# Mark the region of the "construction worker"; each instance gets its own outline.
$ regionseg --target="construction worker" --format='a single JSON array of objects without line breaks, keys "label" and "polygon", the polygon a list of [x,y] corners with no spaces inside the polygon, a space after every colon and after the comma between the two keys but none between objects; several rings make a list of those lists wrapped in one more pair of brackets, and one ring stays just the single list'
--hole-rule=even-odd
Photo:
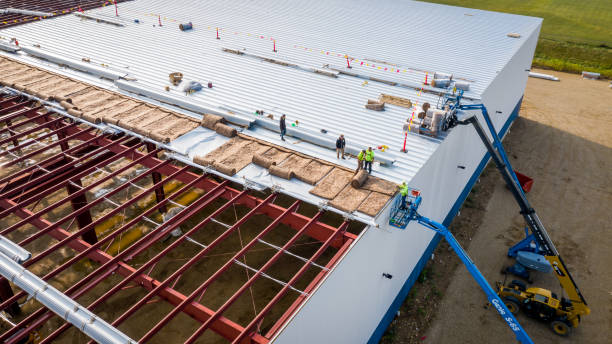
[{"label": "construction worker", "polygon": [[344,158],[345,160],[344,154],[345,144],[345,139],[343,134],[342,133],[338,139],[337,139],[336,143],[337,159],[340,158],[340,154],[343,160]]},{"label": "construction worker", "polygon": [[372,149],[372,147],[369,147],[365,154],[365,162],[364,169],[368,170],[368,173],[371,174],[372,169],[372,165],[374,158],[374,153]]},{"label": "construction worker", "polygon": [[366,154],[366,150],[364,149],[362,149],[358,155],[357,159],[358,161],[358,166],[356,172],[363,168],[365,156]]},{"label": "construction worker", "polygon": [[285,121],[286,117],[283,113],[280,119],[280,132],[281,140],[284,141],[285,141],[284,136],[286,133],[286,125]]},{"label": "construction worker", "polygon": [[408,194],[408,189],[407,185],[405,181],[403,181],[401,185],[397,186],[399,187],[400,194],[402,198],[401,209],[406,209],[406,198]]}]

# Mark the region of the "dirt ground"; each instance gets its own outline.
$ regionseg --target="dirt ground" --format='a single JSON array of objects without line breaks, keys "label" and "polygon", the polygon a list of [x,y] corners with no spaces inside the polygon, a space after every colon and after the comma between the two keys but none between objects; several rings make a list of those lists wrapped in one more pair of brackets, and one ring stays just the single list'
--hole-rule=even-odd
[{"label": "dirt ground", "polygon": [[[504,142],[514,168],[535,179],[534,187],[527,196],[540,217],[591,308],[591,314],[583,317],[581,325],[566,338],[554,335],[547,325],[519,314],[517,319],[536,343],[609,343],[609,332],[612,327],[612,277],[608,265],[612,260],[612,236],[610,232],[612,220],[612,112],[612,92],[607,81],[583,80],[579,75],[542,71],[560,77],[560,82],[529,78],[520,115]],[[443,243],[436,249],[434,261],[430,261],[381,342],[390,343],[516,343],[513,335],[494,309],[484,309],[486,297],[447,245]],[[507,249],[523,237],[524,222],[513,199],[496,170],[490,164],[464,204],[460,214],[450,227],[490,283],[504,280],[500,268],[513,262],[506,256]],[[536,274],[533,285],[548,288],[560,295],[562,290],[553,274]]]}]

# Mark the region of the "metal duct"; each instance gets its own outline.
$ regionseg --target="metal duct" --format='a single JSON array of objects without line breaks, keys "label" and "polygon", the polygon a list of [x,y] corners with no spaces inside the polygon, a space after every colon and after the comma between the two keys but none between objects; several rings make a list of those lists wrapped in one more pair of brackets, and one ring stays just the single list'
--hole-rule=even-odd
[{"label": "metal duct", "polygon": [[125,26],[125,23],[112,17],[96,14],[91,13],[75,12],[74,15],[82,18],[95,20],[96,21],[123,27]]},{"label": "metal duct", "polygon": [[0,274],[14,284],[30,295],[50,310],[73,325],[96,342],[106,344],[136,344],[137,342],[115,328],[79,304],[14,261],[3,253],[0,253]]},{"label": "metal duct", "polygon": [[[287,131],[286,135],[292,136],[317,145],[334,150],[336,149],[335,140],[324,136],[318,132],[307,128],[295,128],[287,125]],[[266,118],[257,118],[254,123],[259,126],[275,132],[280,132],[280,129],[278,121],[274,121]],[[395,161],[395,159],[389,157],[385,154],[377,151],[375,159],[385,165],[392,165]],[[362,148],[358,148],[348,145],[345,148],[345,153],[354,155],[358,155]]]},{"label": "metal duct", "polygon": [[19,264],[23,263],[31,258],[31,253],[24,249],[20,246],[16,244],[12,241],[1,235],[0,236],[0,252]]},{"label": "metal duct", "polygon": [[110,70],[106,68],[82,61],[70,59],[51,52],[47,52],[39,48],[33,47],[22,47],[21,50],[29,54],[61,65],[65,65],[75,69],[112,80],[116,80],[126,76],[127,73]]},{"label": "metal duct", "polygon": [[50,17],[53,16],[53,13],[44,12],[27,10],[22,9],[10,8],[6,8],[4,9],[0,9],[0,13],[3,14],[20,14],[24,15],[33,16]]},{"label": "metal duct", "polygon": [[116,80],[115,85],[120,89],[130,92],[142,95],[155,100],[182,108],[191,111],[202,114],[209,113],[224,117],[227,121],[242,126],[249,127],[253,122],[253,121],[243,117],[230,114],[228,112],[216,110],[214,106],[191,100],[188,101],[167,93],[162,93],[148,87],[142,85],[136,82],[132,82],[121,80]]},{"label": "metal duct", "polygon": [[9,52],[14,53],[20,50],[21,48],[18,46],[9,44],[4,42],[0,42],[0,50],[6,51]]}]

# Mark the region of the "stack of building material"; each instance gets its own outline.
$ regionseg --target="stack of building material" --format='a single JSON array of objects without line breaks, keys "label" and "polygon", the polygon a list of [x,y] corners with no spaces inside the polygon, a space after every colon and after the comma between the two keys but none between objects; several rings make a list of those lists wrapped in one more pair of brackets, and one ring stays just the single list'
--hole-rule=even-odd
[{"label": "stack of building material", "polygon": [[412,103],[409,99],[397,96],[394,96],[386,94],[381,94],[379,97],[379,101],[383,103],[387,103],[390,104],[407,108],[412,108],[413,104]]}]

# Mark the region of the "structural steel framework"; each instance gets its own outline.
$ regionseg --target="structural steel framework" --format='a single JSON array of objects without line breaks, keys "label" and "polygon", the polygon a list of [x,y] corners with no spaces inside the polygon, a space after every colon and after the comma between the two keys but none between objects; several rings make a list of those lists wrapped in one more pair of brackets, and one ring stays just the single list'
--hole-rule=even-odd
[{"label": "structural steel framework", "polygon": [[[67,247],[75,253],[69,259],[54,261],[53,267],[38,274],[47,282],[87,258],[94,267],[62,292],[75,300],[89,294],[94,301],[83,305],[93,312],[114,295],[127,288],[142,287],[145,295],[133,301],[122,314],[113,319],[104,319],[118,327],[145,305],[164,299],[172,308],[158,323],[144,324],[147,328],[138,342],[146,343],[180,314],[186,314],[198,322],[199,326],[184,343],[193,343],[208,329],[233,343],[267,343],[348,249],[357,236],[346,231],[349,223],[345,220],[338,228],[320,222],[321,211],[310,217],[297,213],[300,200],[285,208],[274,203],[278,195],[273,193],[262,199],[252,195],[249,189],[239,190],[231,187],[228,181],[219,181],[208,175],[195,173],[192,168],[160,157],[162,150],[154,145],[116,131],[105,131],[57,114],[24,97],[6,94],[0,96],[0,220],[8,225],[0,227],[0,235],[10,238],[26,249],[39,240],[45,240],[46,245],[22,265],[29,269]],[[42,326],[46,326],[41,343],[50,343],[72,326],[66,321],[48,331],[50,318],[60,319],[42,305],[26,314],[20,310],[28,295],[14,288],[5,278],[0,278],[0,308],[18,321],[0,335],[0,343],[18,343]],[[186,293],[179,292],[175,287],[179,279],[257,214],[266,214],[271,221],[258,230],[256,235],[228,258],[223,265],[208,277],[203,275],[196,288]],[[225,315],[228,309],[260,279],[276,282],[280,288],[247,323],[240,324]],[[248,279],[215,309],[200,302],[210,285],[219,281],[233,265],[249,269]],[[150,276],[156,266],[174,250],[187,243],[197,245],[198,252],[159,281]],[[154,203],[102,235],[96,233],[95,227],[154,195]],[[267,273],[285,255],[300,259],[300,267],[289,280],[283,281]],[[110,254],[106,249],[138,224],[145,222],[152,228],[128,246]],[[264,244],[275,252],[258,268],[248,266],[242,258],[257,244]],[[260,333],[260,326],[273,307],[289,292],[297,295],[288,308],[283,309],[266,333]],[[300,238],[314,238],[318,247],[310,257],[302,257],[290,252],[291,248]],[[293,229],[282,246],[266,242],[263,238],[281,224]],[[232,224],[219,221],[219,216],[236,205],[244,206],[249,210]],[[194,237],[211,223],[224,229],[209,243],[198,242]],[[101,188],[130,170],[137,170],[136,174],[102,193]],[[129,187],[137,187],[140,193],[121,203],[114,198]],[[307,286],[301,291],[294,286],[308,269],[318,269],[314,276],[302,284]],[[198,197],[190,203],[181,204],[179,197],[193,190],[199,190]],[[138,255],[156,248],[154,254],[138,266],[131,263]],[[180,185],[174,193],[165,192],[164,186],[172,182]],[[177,208],[175,214],[156,221],[160,214],[168,215],[170,207]],[[110,206],[110,211],[100,214],[94,212],[102,205]],[[324,263],[319,260],[327,249],[331,251]],[[113,171],[103,167],[122,161]],[[110,276],[121,277],[119,282],[108,283]],[[57,210],[70,206],[69,211],[58,214]],[[207,216],[197,216],[212,207]],[[172,232],[176,236],[171,240],[167,240]]]},{"label": "structural steel framework", "polygon": [[[3,0],[0,4],[0,11],[4,8],[13,8],[17,9],[50,13],[54,16],[58,16],[72,13],[81,10],[87,10],[95,8],[114,4],[114,1],[120,3],[128,0]],[[33,21],[48,19],[37,16],[15,13],[10,13],[4,14],[0,13],[0,29],[11,26],[23,24]]]}]

